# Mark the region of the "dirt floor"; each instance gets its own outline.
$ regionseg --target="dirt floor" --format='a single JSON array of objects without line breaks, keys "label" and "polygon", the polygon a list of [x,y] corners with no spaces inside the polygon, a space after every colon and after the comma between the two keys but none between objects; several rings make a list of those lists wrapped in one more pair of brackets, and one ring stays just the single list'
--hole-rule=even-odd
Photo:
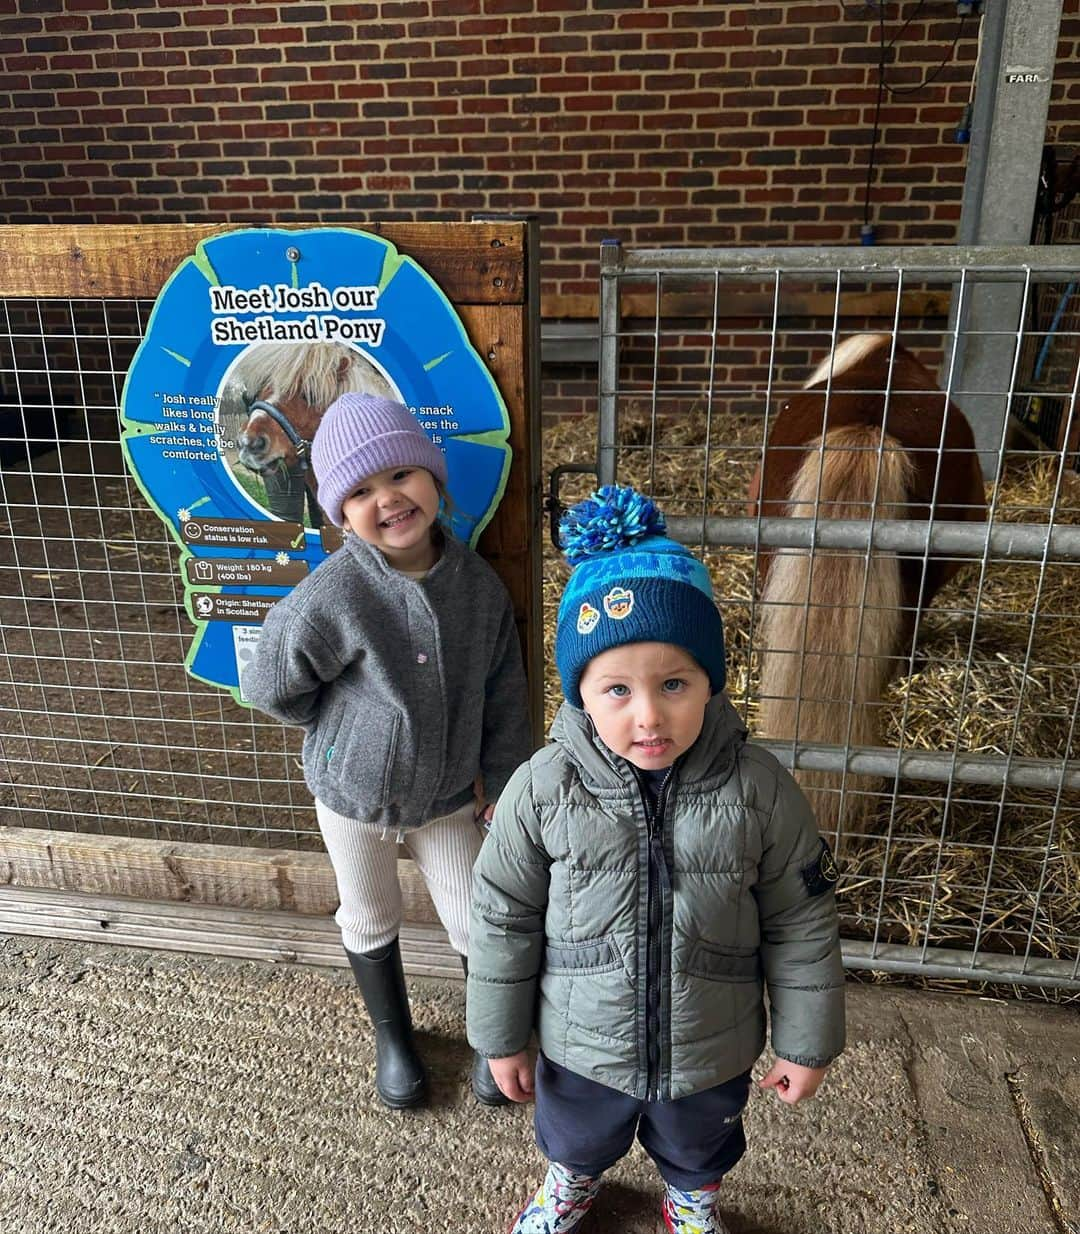
[{"label": "dirt floor", "polygon": [[[469,1052],[463,1038],[463,984],[411,981],[420,1046],[432,1072],[432,1106],[416,1113],[389,1113],[372,1099],[372,1038],[347,972],[12,937],[0,938],[0,1227],[10,1234],[315,1234],[412,1231],[488,1234],[506,1229],[542,1170],[527,1107],[493,1110],[478,1107],[467,1088]],[[753,1096],[747,1117],[750,1151],[724,1184],[723,1213],[733,1234],[1062,1234],[1080,1229],[1080,1018],[1065,1009],[851,984],[849,991],[849,1045],[817,1099],[793,1110],[762,1094]],[[638,1148],[613,1170],[581,1234],[659,1234],[659,1183],[649,1160]]]}]

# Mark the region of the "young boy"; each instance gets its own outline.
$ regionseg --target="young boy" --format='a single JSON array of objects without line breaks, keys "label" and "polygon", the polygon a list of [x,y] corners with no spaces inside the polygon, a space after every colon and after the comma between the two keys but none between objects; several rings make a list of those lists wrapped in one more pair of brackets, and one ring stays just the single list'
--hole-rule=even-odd
[{"label": "young boy", "polygon": [[525,1045],[535,1028],[541,1048],[535,1071],[536,1141],[550,1163],[544,1182],[517,1219],[511,1234],[569,1234],[592,1204],[603,1172],[630,1150],[635,1132],[665,1181],[662,1215],[673,1234],[721,1234],[726,1228],[715,1209],[718,1184],[746,1150],[742,1124],[752,1066],[765,1045],[764,987],[768,987],[775,1064],[760,1084],[791,1104],[813,1095],[844,1042],[843,982],[834,894],[836,868],[798,785],[770,754],[752,745],[726,695],[723,632],[706,569],[681,546],[663,537],[664,521],[653,505],[631,489],[609,486],[563,517],[563,548],[574,569],[559,606],[556,657],[566,700],[552,728],[553,742],[517,770],[504,791],[474,870],[467,1022],[469,1038],[508,1098],[526,1102],[535,1088]]}]

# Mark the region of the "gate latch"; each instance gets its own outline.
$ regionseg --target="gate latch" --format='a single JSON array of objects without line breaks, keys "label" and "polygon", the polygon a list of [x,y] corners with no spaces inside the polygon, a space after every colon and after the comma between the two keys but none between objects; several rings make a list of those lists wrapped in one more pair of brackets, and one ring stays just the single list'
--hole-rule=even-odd
[{"label": "gate latch", "polygon": [[561,501],[560,484],[562,476],[567,473],[595,475],[598,479],[598,471],[596,465],[581,463],[568,463],[559,465],[552,469],[548,478],[548,495],[543,499],[542,507],[549,519],[550,538],[557,551],[561,551],[561,545],[559,541],[559,520],[567,508]]}]

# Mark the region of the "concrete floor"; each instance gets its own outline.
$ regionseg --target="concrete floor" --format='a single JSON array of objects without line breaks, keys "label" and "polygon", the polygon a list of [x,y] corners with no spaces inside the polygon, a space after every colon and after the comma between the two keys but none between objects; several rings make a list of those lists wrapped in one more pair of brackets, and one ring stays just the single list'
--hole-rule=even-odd
[{"label": "concrete floor", "polygon": [[[391,1113],[371,1098],[372,1038],[347,973],[0,935],[0,1228],[7,1234],[220,1234],[332,1234],[447,1231],[480,1234],[505,1230],[542,1171],[528,1108],[489,1110],[477,1106],[467,1088],[468,1051],[463,1039],[463,986],[456,982],[411,981],[421,1048],[432,1070],[433,1104],[423,1112]],[[1080,1228],[1080,1019],[1074,1009],[854,985],[849,988],[849,1046],[817,1100],[795,1109],[755,1094],[748,1115],[749,1152],[724,1185],[724,1214],[733,1234],[977,1234],[1075,1234]],[[649,1160],[637,1149],[613,1171],[581,1234],[651,1234],[659,1229],[659,1183]]]}]

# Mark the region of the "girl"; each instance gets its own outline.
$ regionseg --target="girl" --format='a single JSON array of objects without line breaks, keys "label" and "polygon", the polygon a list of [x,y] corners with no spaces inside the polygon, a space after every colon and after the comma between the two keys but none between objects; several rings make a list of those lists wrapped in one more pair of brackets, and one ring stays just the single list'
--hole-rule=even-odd
[{"label": "girl", "polygon": [[[338,884],[343,942],[376,1033],[376,1088],[384,1104],[401,1110],[425,1099],[426,1075],[415,1050],[398,941],[402,901],[396,871],[398,841],[404,841],[420,870],[453,946],[466,964],[470,875],[482,838],[478,818],[487,817],[509,776],[531,751],[524,673],[509,595],[489,565],[439,525],[447,475],[444,454],[424,433],[407,407],[382,398],[348,392],[327,408],[310,452],[324,512],[345,534],[344,546],[269,610],[243,685],[251,702],[279,720],[305,728],[302,763]],[[504,1103],[485,1060],[475,1056],[472,1080],[477,1099],[491,1105]]]}]

